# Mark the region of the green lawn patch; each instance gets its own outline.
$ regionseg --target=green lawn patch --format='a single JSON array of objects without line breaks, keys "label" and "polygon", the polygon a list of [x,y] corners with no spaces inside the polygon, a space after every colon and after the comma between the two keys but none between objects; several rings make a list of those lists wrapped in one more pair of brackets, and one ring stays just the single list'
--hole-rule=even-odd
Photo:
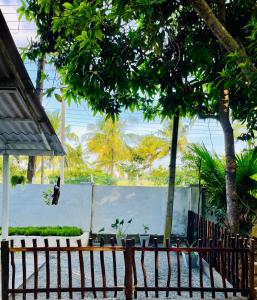
[{"label": "green lawn patch", "polygon": [[[9,234],[10,236],[15,235],[36,236],[78,236],[82,234],[82,230],[81,229],[77,227],[63,226],[56,226],[54,227],[10,227],[9,230]],[[1,228],[0,231],[1,233]]]}]

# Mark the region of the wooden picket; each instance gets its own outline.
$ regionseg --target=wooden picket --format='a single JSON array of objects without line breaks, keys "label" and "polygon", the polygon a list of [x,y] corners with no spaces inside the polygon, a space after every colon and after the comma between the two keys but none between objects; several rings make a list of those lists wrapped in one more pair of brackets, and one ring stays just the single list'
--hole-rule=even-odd
[{"label": "wooden picket", "polygon": [[[208,291],[214,299],[217,292],[222,292],[226,298],[229,293],[235,295],[239,293],[251,297],[254,288],[253,284],[254,241],[231,237],[230,243],[220,239],[216,243],[211,239],[199,240],[196,247],[184,247],[179,239],[174,248],[167,239],[165,245],[159,245],[155,239],[153,247],[136,246],[134,240],[127,240],[123,246],[114,246],[114,240],[111,241],[111,245],[106,245],[102,239],[100,246],[92,246],[92,240],[90,240],[89,245],[85,247],[81,246],[81,241],[77,241],[77,246],[70,246],[70,242],[67,238],[65,247],[61,247],[58,238],[55,247],[50,247],[47,238],[44,242],[45,247],[39,247],[34,239],[32,247],[26,247],[24,239],[21,243],[21,247],[14,247],[13,242],[2,241],[1,246],[2,282],[2,300],[8,300],[8,295],[12,295],[14,300],[16,294],[21,294],[24,300],[28,294],[33,294],[35,299],[43,292],[48,300],[50,293],[57,293],[59,300],[64,293],[68,293],[70,300],[75,292],[79,292],[82,299],[89,297],[89,293],[93,293],[93,297],[118,297],[118,292],[124,292],[126,299],[134,299],[138,297],[138,293],[144,293],[146,297],[150,296],[149,292],[153,292],[155,297],[163,297],[160,292],[164,292],[167,298],[172,291],[180,295],[185,291],[192,298],[197,291],[203,299]],[[29,252],[34,258],[34,282],[33,287],[28,287],[26,280],[26,256]],[[194,286],[192,279],[192,252],[199,253],[199,286]],[[21,253],[23,282],[21,288],[15,288],[16,272],[16,266],[15,257],[16,253]],[[118,284],[117,259],[115,255],[119,252],[124,254],[125,279],[123,284]],[[38,258],[39,252],[44,254],[46,270],[46,279],[43,286],[39,281]],[[181,280],[182,273],[181,258],[182,253],[189,255],[188,280],[188,286]],[[110,252],[113,272],[113,284],[108,283],[106,279],[106,252]],[[146,270],[145,255],[150,252],[154,254],[153,277],[149,282],[149,275]],[[166,285],[160,285],[160,259],[165,259],[168,267],[167,272]],[[79,261],[80,285],[75,285],[72,274],[74,265],[71,261],[75,258]],[[62,257],[66,257],[68,286],[62,286]],[[56,253],[56,260],[57,268],[56,275],[52,273],[50,267],[50,253]],[[213,273],[215,268],[220,273],[222,280],[222,287],[217,287]],[[91,285],[85,285],[85,267],[91,274]],[[204,272],[208,272],[210,279],[210,286],[204,286],[203,280]],[[99,253],[100,263],[100,272],[96,273],[95,260]],[[89,266],[85,266],[83,254],[89,252]],[[141,257],[141,266],[136,266],[135,255]],[[170,283],[175,270],[177,279],[176,285]],[[172,252],[177,263],[177,268],[173,267],[171,256]],[[103,281],[100,287],[95,280],[97,275]],[[142,272],[143,278],[142,284],[138,280],[138,272]],[[52,280],[55,276],[57,282],[56,286],[52,286]],[[227,281],[231,283],[232,288],[227,285]],[[205,228],[212,228],[209,223]],[[207,263],[208,269],[203,269]],[[9,287],[9,277],[12,279]]]}]

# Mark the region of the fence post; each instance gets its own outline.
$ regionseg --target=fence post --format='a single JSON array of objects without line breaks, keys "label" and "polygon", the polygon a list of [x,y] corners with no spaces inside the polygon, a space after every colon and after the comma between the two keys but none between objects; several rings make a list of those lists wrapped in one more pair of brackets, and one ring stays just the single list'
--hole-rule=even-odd
[{"label": "fence post", "polygon": [[2,241],[1,242],[1,273],[2,295],[2,300],[8,300],[9,279],[9,242],[5,240],[4,240]]},{"label": "fence post", "polygon": [[133,298],[133,256],[133,251],[132,246],[133,244],[131,239],[127,239],[129,240],[126,240],[125,257],[125,294],[126,300],[129,300]]},{"label": "fence post", "polygon": [[254,300],[255,298],[255,294],[254,277],[254,259],[255,247],[255,243],[254,239],[252,239],[250,240],[249,263],[249,283],[250,293],[249,298],[250,300]]}]

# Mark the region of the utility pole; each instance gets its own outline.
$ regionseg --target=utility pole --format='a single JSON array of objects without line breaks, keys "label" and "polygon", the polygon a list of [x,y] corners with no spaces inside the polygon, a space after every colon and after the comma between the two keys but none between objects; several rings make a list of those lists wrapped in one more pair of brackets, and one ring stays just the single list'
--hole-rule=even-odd
[{"label": "utility pole", "polygon": [[[62,96],[61,107],[61,142],[64,148],[65,142],[65,100]],[[64,169],[65,157],[63,156],[61,157],[60,166],[60,180],[61,184],[64,184]]]},{"label": "utility pole", "polygon": [[[42,79],[42,75],[44,71],[45,67],[45,62],[44,57],[43,57],[39,59],[38,62],[37,78],[36,87],[37,94],[38,94],[41,102],[42,104],[43,98],[43,86],[44,82]],[[41,184],[44,184],[44,156],[41,156]]]},{"label": "utility pole", "polygon": [[[43,84],[42,75],[44,71],[45,63],[44,57],[38,59],[37,68],[36,86],[36,90],[37,94],[40,98],[40,99],[42,103],[42,98]],[[27,175],[27,181],[28,183],[32,183],[33,178],[35,174],[36,168],[36,157],[34,156],[29,156],[28,160]],[[41,172],[41,183],[43,183],[42,180],[43,176],[44,177]],[[43,163],[41,160],[41,171]]]}]

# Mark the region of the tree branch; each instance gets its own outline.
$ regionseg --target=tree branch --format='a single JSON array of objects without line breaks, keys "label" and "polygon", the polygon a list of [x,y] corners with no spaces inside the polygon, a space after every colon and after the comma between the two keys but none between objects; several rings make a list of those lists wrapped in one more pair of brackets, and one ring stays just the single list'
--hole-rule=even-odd
[{"label": "tree branch", "polygon": [[208,115],[198,114],[198,118],[201,119],[205,120],[206,119],[212,119],[219,120],[219,117],[216,115],[210,115],[212,114]]},{"label": "tree branch", "polygon": [[237,42],[214,14],[212,10],[208,4],[205,0],[192,0],[191,3],[194,8],[209,28],[213,33],[214,35],[222,45],[228,52],[236,52],[236,51],[242,54],[246,55],[245,51]]},{"label": "tree branch", "polygon": [[255,71],[256,69],[250,58],[247,54],[243,46],[239,43],[236,40],[227,30],[223,25],[221,21],[217,18],[208,4],[205,0],[191,0],[190,2],[195,10],[204,21],[209,28],[222,46],[229,52],[237,52],[239,55],[237,62],[241,69],[247,81],[251,82],[251,76],[249,73],[249,65],[247,68],[245,65],[247,62],[250,66],[250,71]]}]

